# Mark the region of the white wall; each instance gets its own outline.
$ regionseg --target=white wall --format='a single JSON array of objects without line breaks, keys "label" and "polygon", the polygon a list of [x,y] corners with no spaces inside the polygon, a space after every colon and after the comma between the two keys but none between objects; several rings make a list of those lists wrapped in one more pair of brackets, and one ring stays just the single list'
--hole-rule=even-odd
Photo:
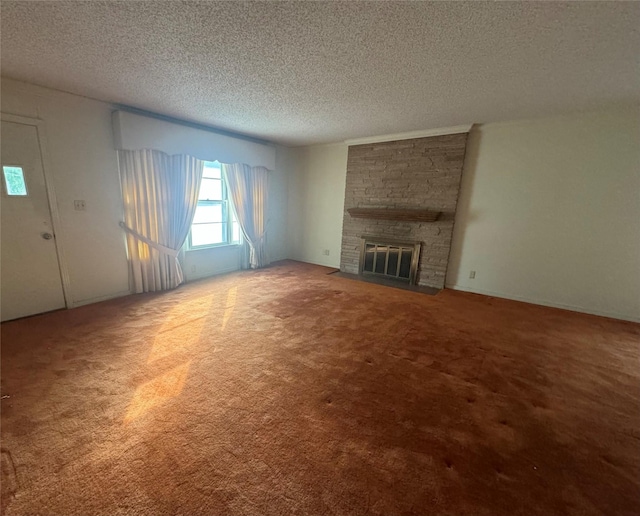
[{"label": "white wall", "polygon": [[298,150],[276,145],[276,161],[275,168],[271,175],[270,180],[268,207],[267,234],[268,259],[272,262],[289,258],[288,211],[289,180],[298,168]]},{"label": "white wall", "polygon": [[[110,104],[24,83],[2,78],[0,110],[5,113],[42,119],[46,125],[49,166],[58,203],[61,224],[57,229],[57,237],[70,275],[71,305],[75,306],[110,298],[129,294],[129,272],[124,234],[118,224],[122,218],[123,208],[112,123],[112,113],[115,107]],[[279,146],[270,146],[268,155],[275,155],[275,169],[271,174],[269,201],[267,251],[271,261],[287,258],[287,186],[291,167],[298,166],[293,158],[295,151]],[[188,251],[181,256],[185,277],[188,281],[240,269],[240,248],[235,246]],[[75,211],[72,202],[77,199],[86,200],[86,211]]]},{"label": "white wall", "polygon": [[[640,120],[638,106],[548,119],[482,125],[470,134],[447,279],[448,287],[640,321]],[[69,268],[72,304],[78,305],[129,293],[125,240],[118,223],[123,213],[111,122],[112,105],[2,78],[2,112],[41,119],[46,123],[49,163],[62,224],[56,231]],[[343,144],[291,149],[276,147],[276,165],[270,187],[268,245],[271,260],[289,258],[335,267],[339,266],[347,150]],[[229,248],[207,251],[194,251],[183,259],[188,280],[230,270],[239,259],[237,249]],[[73,211],[74,199],[86,200],[87,211]],[[470,269],[477,271],[475,280],[468,279]]]},{"label": "white wall", "polygon": [[[457,212],[447,279],[447,287],[632,320],[640,319],[640,110],[633,106],[627,109],[615,109],[563,117],[476,126],[470,134]],[[289,179],[289,213],[290,256],[298,260],[338,267],[346,169],[347,149],[345,145],[302,147],[299,172]],[[332,249],[329,257],[321,255],[324,248]],[[476,270],[476,279],[469,279],[470,270]]]},{"label": "white wall", "polygon": [[[339,267],[341,246],[347,158],[347,146],[342,144],[306,147],[298,149],[298,167],[289,179],[289,256],[296,260],[333,267]],[[323,254],[325,250],[329,250],[329,255]]]},{"label": "white wall", "polygon": [[[447,279],[448,287],[626,319],[640,320],[640,112],[636,105],[627,108],[545,119],[483,125],[473,130],[469,138]],[[477,271],[475,279],[468,278],[471,270]]]},{"label": "white wall", "polygon": [[[111,105],[2,78],[0,110],[5,113],[43,119],[46,126],[46,146],[48,150],[48,165],[57,199],[61,223],[56,235],[67,263],[70,279],[70,295],[73,306],[128,294],[129,287],[125,240],[118,223],[122,217],[122,201],[116,155],[113,144],[111,120]],[[86,211],[75,211],[72,204],[75,199],[86,201]]]},{"label": "white wall", "polygon": [[183,271],[184,277],[187,282],[238,270],[241,268],[241,254],[242,250],[241,246],[235,245],[190,250],[182,253],[179,258]]}]

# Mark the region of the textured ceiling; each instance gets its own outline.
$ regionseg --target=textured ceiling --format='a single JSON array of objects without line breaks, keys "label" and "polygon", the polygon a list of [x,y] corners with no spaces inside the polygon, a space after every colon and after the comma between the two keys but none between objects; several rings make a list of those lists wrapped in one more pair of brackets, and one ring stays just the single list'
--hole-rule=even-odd
[{"label": "textured ceiling", "polygon": [[108,101],[115,102],[292,145],[339,141],[350,138],[451,126],[467,123],[517,119],[594,108],[607,104],[638,100],[640,89],[640,2],[503,3],[467,2],[195,2],[1,1],[1,72],[5,76]]}]

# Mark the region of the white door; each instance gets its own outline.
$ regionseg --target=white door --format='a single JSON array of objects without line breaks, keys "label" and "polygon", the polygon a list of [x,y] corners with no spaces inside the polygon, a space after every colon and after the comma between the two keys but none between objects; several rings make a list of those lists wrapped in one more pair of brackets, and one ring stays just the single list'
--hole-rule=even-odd
[{"label": "white door", "polygon": [[0,230],[1,250],[0,273],[1,277],[0,294],[1,304],[0,317],[4,321],[66,307],[46,186],[37,126],[1,120],[1,143],[2,185]]}]

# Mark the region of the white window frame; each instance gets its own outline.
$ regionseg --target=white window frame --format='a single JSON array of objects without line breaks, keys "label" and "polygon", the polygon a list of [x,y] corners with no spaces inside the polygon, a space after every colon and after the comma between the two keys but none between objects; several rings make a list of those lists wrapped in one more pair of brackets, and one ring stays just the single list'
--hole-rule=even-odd
[{"label": "white window frame", "polygon": [[[226,182],[222,173],[220,178],[222,190],[222,200],[197,200],[197,206],[209,206],[220,205],[222,208],[222,220],[221,224],[226,225],[226,239],[224,242],[209,244],[197,245],[193,245],[192,240],[192,234],[191,227],[187,239],[187,251],[193,251],[212,248],[235,246],[240,246],[242,243],[242,231],[240,230],[239,240],[234,242],[233,239],[233,221],[236,217],[229,198]],[[209,224],[212,222],[192,223],[190,227],[200,224]],[[204,178],[203,176],[202,181],[209,180],[219,180],[216,178]],[[207,162],[211,164],[216,162]]]}]

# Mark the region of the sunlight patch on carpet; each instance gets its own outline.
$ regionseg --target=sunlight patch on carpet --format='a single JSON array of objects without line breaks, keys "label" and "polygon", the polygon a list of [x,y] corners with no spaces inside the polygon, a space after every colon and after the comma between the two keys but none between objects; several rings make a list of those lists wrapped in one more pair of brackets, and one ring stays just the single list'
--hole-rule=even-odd
[{"label": "sunlight patch on carpet", "polygon": [[176,367],[146,383],[141,385],[137,388],[124,419],[124,423],[128,423],[138,418],[153,408],[166,401],[177,396],[181,393],[187,378],[191,360]]},{"label": "sunlight patch on carpet", "polygon": [[[179,351],[186,351],[199,341],[213,303],[213,297],[207,297],[204,302],[202,297],[189,302],[176,305],[167,316],[162,326],[156,335],[147,360],[147,365],[152,364],[163,358],[169,357]],[[137,387],[124,418],[124,424],[128,423],[138,418],[165,401],[177,396],[181,393],[187,378],[191,360],[172,369]],[[236,287],[229,290],[225,316],[228,310],[230,297],[235,305]],[[189,319],[184,321],[184,314],[189,314]]]},{"label": "sunlight patch on carpet", "polygon": [[223,317],[222,323],[221,330],[224,331],[228,321],[232,315],[236,304],[237,292],[237,287],[233,287],[228,291],[227,300]]},{"label": "sunlight patch on carpet", "polygon": [[[200,339],[203,327],[210,312],[213,302],[213,297],[207,297],[205,303],[201,297],[188,303],[179,304],[171,310],[162,326],[156,335],[146,364],[149,364],[174,353],[180,350],[186,351]],[[185,321],[185,313],[190,317]]]}]

